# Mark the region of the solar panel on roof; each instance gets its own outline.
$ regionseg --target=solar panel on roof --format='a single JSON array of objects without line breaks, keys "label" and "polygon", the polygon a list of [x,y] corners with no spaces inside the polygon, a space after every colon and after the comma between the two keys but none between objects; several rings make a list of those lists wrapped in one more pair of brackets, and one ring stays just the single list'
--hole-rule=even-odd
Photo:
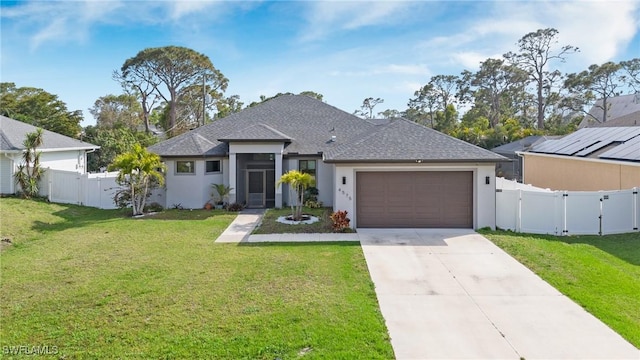
[{"label": "solar panel on roof", "polygon": [[581,150],[574,154],[576,156],[586,156],[594,152],[607,146],[613,142],[607,141],[609,142],[603,142],[599,141]]},{"label": "solar panel on roof", "polygon": [[[607,128],[587,128],[581,129],[558,140],[549,140],[531,150],[533,152],[566,155],[586,156],[602,148],[615,142],[621,142],[625,143],[630,140],[640,136],[640,127],[611,127]],[[621,146],[620,144],[616,149]]]},{"label": "solar panel on roof", "polygon": [[640,136],[636,136],[635,138],[631,139],[623,144],[618,145],[614,148],[599,155],[600,158],[616,159],[623,160],[640,161]]}]

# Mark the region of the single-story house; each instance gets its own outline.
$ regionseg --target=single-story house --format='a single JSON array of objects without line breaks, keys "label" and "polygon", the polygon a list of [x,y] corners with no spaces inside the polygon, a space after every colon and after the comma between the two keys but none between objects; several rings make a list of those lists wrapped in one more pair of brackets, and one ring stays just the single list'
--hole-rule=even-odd
[{"label": "single-story house", "polygon": [[167,166],[165,206],[179,205],[189,208],[202,208],[211,197],[213,182],[232,186],[229,202],[238,202],[250,207],[282,207],[295,201],[278,181],[282,174],[294,169],[312,174],[315,178],[319,201],[335,210],[347,210],[353,227],[455,227],[468,228],[495,227],[495,162],[505,160],[502,156],[404,119],[373,121],[360,118],[313,98],[301,95],[282,95],[152,146],[148,150],[160,155]]},{"label": "single-story house", "polygon": [[[578,127],[581,128],[599,126],[608,126],[607,123],[615,121],[616,126],[630,126],[639,125],[640,121],[636,122],[640,113],[640,93],[629,94],[611,97],[607,99],[607,112],[606,119],[604,119],[604,112],[603,99],[598,99],[589,111],[588,115],[584,117]],[[620,118],[624,118],[624,120],[617,120]]]},{"label": "single-story house", "polygon": [[[43,129],[43,145],[37,149],[41,152],[40,165],[44,168],[77,172],[82,174],[86,173],[86,163],[87,153],[94,151],[100,147],[98,146]],[[18,189],[13,177],[18,165],[22,163],[22,156],[24,149],[23,143],[27,134],[36,131],[38,127],[0,115],[0,194],[14,194]]]},{"label": "single-story house", "polygon": [[629,189],[640,186],[640,127],[597,127],[580,129],[573,133],[558,139],[547,140],[541,144],[535,146],[525,152],[518,152],[524,159],[523,166],[524,170],[523,182],[534,186],[556,190],[582,191],[617,190]]},{"label": "single-story house", "polygon": [[532,146],[540,144],[551,137],[545,136],[533,135],[491,149],[490,150],[507,158],[507,160],[496,163],[496,176],[505,178],[511,180],[522,181],[522,158],[516,153],[529,150]]}]

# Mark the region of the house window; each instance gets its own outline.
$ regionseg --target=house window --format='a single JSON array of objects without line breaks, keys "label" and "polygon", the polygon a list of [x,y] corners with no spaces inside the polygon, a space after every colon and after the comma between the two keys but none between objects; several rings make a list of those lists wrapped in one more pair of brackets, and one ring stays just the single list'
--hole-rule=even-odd
[{"label": "house window", "polygon": [[176,173],[179,174],[195,174],[195,161],[176,161]]},{"label": "house window", "polygon": [[316,160],[299,160],[299,171],[303,173],[307,173],[311,175],[315,180],[316,176]]},{"label": "house window", "polygon": [[221,161],[219,160],[212,160],[210,161],[206,161],[206,173],[217,173],[221,172]]}]

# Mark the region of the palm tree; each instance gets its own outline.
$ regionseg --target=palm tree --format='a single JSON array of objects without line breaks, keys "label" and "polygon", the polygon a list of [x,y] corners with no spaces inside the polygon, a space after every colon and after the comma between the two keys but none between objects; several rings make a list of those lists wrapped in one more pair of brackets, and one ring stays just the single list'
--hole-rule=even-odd
[{"label": "palm tree", "polygon": [[17,171],[14,176],[16,183],[21,187],[23,196],[25,198],[30,198],[38,195],[39,187],[39,182],[45,170],[40,167],[40,153],[36,149],[41,146],[43,142],[43,130],[39,128],[34,132],[28,133],[23,143],[24,149],[22,157],[24,161],[18,167]]},{"label": "palm tree", "polygon": [[304,173],[297,170],[292,170],[282,175],[277,184],[278,185],[283,184],[288,184],[291,197],[297,199],[297,203],[294,208],[293,202],[291,202],[292,214],[292,219],[299,222],[302,218],[302,210],[304,193],[307,188],[315,185],[315,180],[310,174]]},{"label": "palm tree", "polygon": [[142,214],[151,189],[164,183],[164,178],[162,173],[164,167],[159,156],[149,152],[139,144],[135,144],[131,151],[117,156],[109,166],[109,171],[120,170],[116,180],[119,185],[126,186],[124,190],[117,193],[115,201],[119,204],[128,203],[132,206],[134,216]]}]

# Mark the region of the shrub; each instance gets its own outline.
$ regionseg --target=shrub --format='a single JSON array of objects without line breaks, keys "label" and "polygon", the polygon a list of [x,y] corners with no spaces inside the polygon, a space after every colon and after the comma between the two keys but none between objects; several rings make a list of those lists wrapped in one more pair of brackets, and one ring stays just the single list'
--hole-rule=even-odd
[{"label": "shrub", "polygon": [[145,206],[145,212],[159,212],[163,210],[164,209],[163,206],[156,202],[154,202]]},{"label": "shrub", "polygon": [[236,202],[236,203],[229,204],[227,207],[227,211],[236,212],[240,211],[244,209],[244,206],[241,204]]},{"label": "shrub", "polygon": [[332,213],[330,217],[332,221],[332,229],[336,232],[344,232],[348,230],[346,229],[350,229],[349,222],[350,224],[350,220],[347,216],[348,212],[346,211],[339,211]]},{"label": "shrub", "polygon": [[321,208],[323,205],[323,203],[319,201],[315,200],[307,200],[306,202],[305,200],[304,206],[308,208]]}]

